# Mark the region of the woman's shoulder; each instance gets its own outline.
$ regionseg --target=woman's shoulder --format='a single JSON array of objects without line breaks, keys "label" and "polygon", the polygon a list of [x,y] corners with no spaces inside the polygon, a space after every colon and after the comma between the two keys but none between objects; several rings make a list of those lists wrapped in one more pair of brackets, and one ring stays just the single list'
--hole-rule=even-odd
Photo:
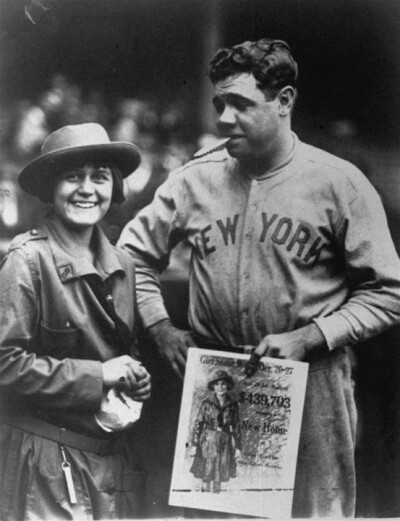
[{"label": "woman's shoulder", "polygon": [[47,241],[47,235],[41,230],[37,229],[33,229],[29,231],[15,236],[11,243],[7,252],[0,264],[1,270],[1,278],[9,283],[14,280],[18,285],[30,285],[35,284],[38,279],[39,267],[41,254],[44,250],[44,242]]},{"label": "woman's shoulder", "polygon": [[42,228],[35,228],[15,236],[11,242],[7,253],[24,248],[27,248],[31,250],[40,249],[43,245],[43,241],[47,240],[47,235]]}]

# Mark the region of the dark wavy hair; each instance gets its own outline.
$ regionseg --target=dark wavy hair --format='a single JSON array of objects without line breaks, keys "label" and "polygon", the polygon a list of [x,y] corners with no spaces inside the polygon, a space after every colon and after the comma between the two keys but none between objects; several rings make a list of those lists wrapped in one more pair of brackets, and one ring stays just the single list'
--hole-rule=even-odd
[{"label": "dark wavy hair", "polygon": [[209,67],[209,77],[213,84],[239,73],[243,73],[247,72],[252,73],[256,80],[258,88],[269,95],[274,98],[282,88],[289,85],[296,89],[296,82],[298,74],[298,67],[296,61],[293,59],[289,45],[284,41],[265,38],[256,41],[247,41],[229,48],[222,48],[218,50]]}]

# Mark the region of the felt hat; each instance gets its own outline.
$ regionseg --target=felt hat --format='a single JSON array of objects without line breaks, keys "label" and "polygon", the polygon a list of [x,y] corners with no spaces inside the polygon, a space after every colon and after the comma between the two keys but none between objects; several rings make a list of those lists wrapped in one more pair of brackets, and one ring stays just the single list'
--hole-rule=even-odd
[{"label": "felt hat", "polygon": [[209,391],[214,389],[214,385],[217,381],[222,380],[226,381],[229,392],[234,386],[234,381],[230,375],[225,371],[221,370],[218,370],[213,376],[211,380],[208,383],[208,387]]},{"label": "felt hat", "polygon": [[114,166],[118,167],[123,177],[127,177],[139,166],[141,159],[140,152],[137,146],[128,142],[111,142],[105,129],[97,123],[84,123],[84,124],[64,126],[50,134],[43,143],[39,157],[34,160],[24,167],[19,176],[18,180],[21,188],[30,194],[39,197],[44,193],[48,192],[50,178],[59,172],[63,165],[68,166],[90,162],[104,162],[104,166]]}]

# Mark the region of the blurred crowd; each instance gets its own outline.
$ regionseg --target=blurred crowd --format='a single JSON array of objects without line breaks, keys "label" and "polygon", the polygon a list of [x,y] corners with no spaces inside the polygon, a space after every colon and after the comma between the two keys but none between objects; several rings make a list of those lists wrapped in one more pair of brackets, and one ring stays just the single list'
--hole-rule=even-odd
[{"label": "blurred crowd", "polygon": [[[119,98],[108,96],[100,89],[82,87],[61,74],[54,74],[49,80],[48,87],[34,99],[22,99],[1,107],[0,164],[0,257],[4,254],[12,237],[37,225],[47,209],[43,204],[20,190],[17,181],[18,175],[24,165],[36,157],[45,138],[53,131],[65,125],[96,121],[105,127],[111,139],[132,142],[139,146],[142,153],[142,164],[135,173],[126,179],[125,186],[126,204],[110,211],[105,222],[105,230],[111,241],[116,241],[123,227],[140,209],[150,202],[156,189],[166,178],[171,171],[188,161],[196,150],[213,143],[217,138],[214,134],[201,134],[195,116],[181,99],[167,105],[151,99]],[[295,120],[295,128],[302,140],[331,152],[352,162],[362,170],[382,195],[387,210],[396,247],[400,250],[400,184],[398,180],[399,153],[367,145],[360,138],[358,130],[353,121],[344,119],[328,123],[323,127],[300,112]]]},{"label": "blurred crowd", "polygon": [[132,142],[139,146],[142,153],[142,161],[138,170],[126,180],[125,193],[127,200],[123,207],[110,212],[105,227],[111,240],[117,239],[123,225],[142,207],[150,202],[156,189],[166,178],[169,172],[187,162],[197,149],[216,138],[212,135],[196,136],[193,131],[194,125],[186,105],[180,101],[162,106],[154,101],[134,98],[110,99],[100,90],[87,90],[56,73],[50,80],[49,87],[34,100],[21,100],[11,106],[2,108],[0,147],[1,162],[0,175],[0,256],[6,249],[13,236],[36,225],[46,210],[44,205],[20,191],[17,181],[18,175],[23,166],[38,155],[43,142],[51,132],[65,125],[89,122],[97,122],[104,126],[112,140]]}]

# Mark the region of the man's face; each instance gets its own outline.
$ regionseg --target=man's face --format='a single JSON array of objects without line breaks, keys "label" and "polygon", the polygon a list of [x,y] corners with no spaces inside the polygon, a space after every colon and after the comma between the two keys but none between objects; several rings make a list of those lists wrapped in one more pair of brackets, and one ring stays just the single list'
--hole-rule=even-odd
[{"label": "man's face", "polygon": [[267,156],[274,148],[274,144],[279,142],[279,137],[283,127],[283,121],[279,114],[280,106],[279,96],[272,100],[257,87],[255,77],[250,73],[240,73],[215,83],[215,94],[213,102],[218,115],[217,126],[222,136],[230,138],[226,146],[230,155],[241,161],[253,161]]},{"label": "man's face", "polygon": [[54,193],[54,206],[55,212],[67,227],[77,229],[92,227],[102,219],[109,208],[111,202],[113,182],[112,173],[110,168],[88,164],[81,167],[76,167],[68,169],[60,174],[55,186]]}]

